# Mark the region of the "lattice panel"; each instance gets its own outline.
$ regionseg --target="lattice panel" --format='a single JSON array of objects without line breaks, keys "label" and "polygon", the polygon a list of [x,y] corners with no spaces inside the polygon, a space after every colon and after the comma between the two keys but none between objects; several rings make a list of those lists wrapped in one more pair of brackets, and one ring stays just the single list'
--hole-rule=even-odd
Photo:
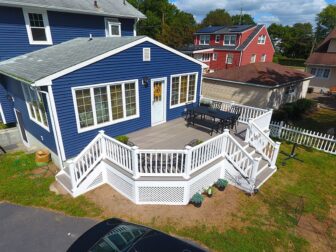
[{"label": "lattice panel", "polygon": [[100,173],[87,188],[87,190],[91,190],[89,189],[92,188],[103,182],[103,178],[102,173]]},{"label": "lattice panel", "polygon": [[139,202],[154,203],[183,203],[184,195],[184,187],[171,187],[165,186],[167,187],[139,187]]},{"label": "lattice panel", "polygon": [[128,197],[131,199],[134,199],[134,189],[133,185],[121,177],[115,174],[108,169],[106,169],[107,173],[107,179],[109,184],[117,189],[123,193]]},{"label": "lattice panel", "polygon": [[195,193],[200,192],[201,192],[205,189],[214,184],[220,177],[221,168],[219,166],[218,168],[211,172],[207,175],[205,175],[199,179],[194,182],[190,187],[190,197],[192,197]]}]

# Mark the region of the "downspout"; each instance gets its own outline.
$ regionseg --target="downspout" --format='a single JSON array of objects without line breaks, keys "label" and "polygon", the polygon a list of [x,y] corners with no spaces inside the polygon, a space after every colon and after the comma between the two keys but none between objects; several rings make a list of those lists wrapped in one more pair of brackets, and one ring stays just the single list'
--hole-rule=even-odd
[{"label": "downspout", "polygon": [[133,29],[133,35],[136,36],[137,36],[137,23],[138,23],[140,19],[138,18],[136,19],[135,20],[135,21]]}]

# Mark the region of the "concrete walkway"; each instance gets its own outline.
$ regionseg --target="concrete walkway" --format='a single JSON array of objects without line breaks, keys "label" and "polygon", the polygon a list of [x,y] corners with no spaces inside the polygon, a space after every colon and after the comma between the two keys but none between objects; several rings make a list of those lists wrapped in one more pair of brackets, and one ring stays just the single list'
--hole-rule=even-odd
[{"label": "concrete walkway", "polygon": [[0,251],[7,252],[15,252],[19,251],[32,252],[61,252],[66,251],[75,240],[85,232],[97,223],[93,220],[82,218],[67,217],[61,214],[41,209],[14,205],[5,203],[0,203]]}]

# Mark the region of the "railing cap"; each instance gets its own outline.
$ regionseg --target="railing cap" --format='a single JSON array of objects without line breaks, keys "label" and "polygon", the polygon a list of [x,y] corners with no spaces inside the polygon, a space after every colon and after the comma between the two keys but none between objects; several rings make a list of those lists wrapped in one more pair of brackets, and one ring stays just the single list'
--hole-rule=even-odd
[{"label": "railing cap", "polygon": [[230,132],[230,130],[228,129],[224,129],[224,133],[225,133],[229,134]]},{"label": "railing cap", "polygon": [[138,150],[140,148],[137,146],[132,146],[131,148],[134,150]]},{"label": "railing cap", "polygon": [[186,148],[184,149],[191,150],[192,148],[194,148],[188,145],[184,147]]},{"label": "railing cap", "polygon": [[103,135],[105,134],[105,131],[103,130],[99,130],[99,133]]}]

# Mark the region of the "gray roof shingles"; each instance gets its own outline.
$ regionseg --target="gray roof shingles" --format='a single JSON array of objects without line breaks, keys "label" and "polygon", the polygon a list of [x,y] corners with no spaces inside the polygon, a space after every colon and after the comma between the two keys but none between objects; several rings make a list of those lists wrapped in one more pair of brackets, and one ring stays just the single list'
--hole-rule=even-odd
[{"label": "gray roof shingles", "polygon": [[94,0],[0,0],[0,5],[8,6],[27,7],[36,7],[43,8],[49,10],[61,11],[68,12],[84,13],[88,14],[109,16],[122,17],[140,18],[142,19],[147,17],[143,14],[126,1],[122,0],[97,0],[98,8],[94,6]]},{"label": "gray roof shingles", "polygon": [[255,29],[248,37],[248,38],[236,49],[240,51],[240,50],[244,50],[253,39],[260,31],[264,26],[265,25],[258,25]]},{"label": "gray roof shingles", "polygon": [[139,36],[137,37],[93,38],[91,41],[89,38],[78,38],[50,47],[0,62],[0,73],[7,75],[25,82],[32,83],[71,67],[113,50],[121,47],[138,40],[144,38],[144,36]]}]

